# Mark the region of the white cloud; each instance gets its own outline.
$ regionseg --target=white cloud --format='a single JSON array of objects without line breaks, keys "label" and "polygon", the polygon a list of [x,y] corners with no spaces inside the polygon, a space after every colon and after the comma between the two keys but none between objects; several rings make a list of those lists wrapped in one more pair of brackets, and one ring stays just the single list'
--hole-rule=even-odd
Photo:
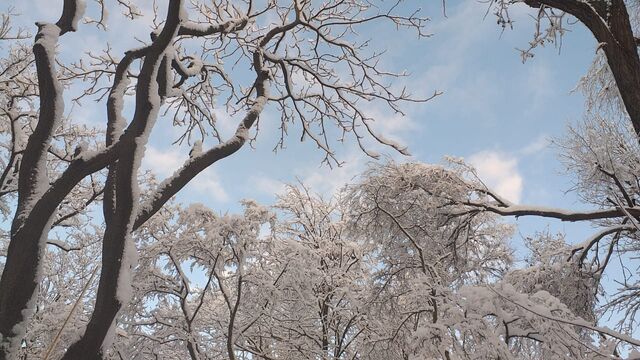
[{"label": "white cloud", "polygon": [[[142,166],[143,168],[151,171],[161,179],[172,175],[178,169],[179,169],[187,158],[187,154],[183,154],[176,148],[171,148],[164,151],[152,146],[148,146],[145,153]],[[209,196],[214,200],[218,202],[227,202],[230,198],[223,186],[218,175],[210,168],[208,168],[193,179],[190,183],[190,187],[199,193]]]},{"label": "white cloud", "polygon": [[208,196],[211,196],[215,201],[220,202],[228,202],[230,198],[229,194],[225,190],[218,176],[210,167],[197,176],[192,182],[193,188],[197,191]]},{"label": "white cloud", "polygon": [[267,176],[263,174],[259,176],[252,176],[248,182],[256,189],[267,194],[273,195],[275,194],[282,193],[285,189],[285,183],[281,181],[271,178],[267,177]]},{"label": "white cloud", "polygon": [[519,151],[521,154],[526,156],[535,154],[545,150],[550,146],[551,142],[549,136],[545,134],[541,134],[524,147]]},{"label": "white cloud", "polygon": [[491,188],[501,196],[513,202],[518,203],[521,198],[523,187],[523,179],[518,169],[518,159],[510,155],[495,151],[482,151],[472,155],[468,158],[468,162],[475,167],[481,179]]},{"label": "white cloud", "polygon": [[[223,139],[227,139],[234,134],[237,128],[238,124],[238,120],[231,117],[227,111],[223,108],[215,108],[213,111],[216,121],[216,127],[221,135]],[[242,113],[237,115],[237,119],[241,118],[245,115]]]},{"label": "white cloud", "polygon": [[147,146],[142,166],[145,169],[150,170],[155,174],[162,177],[166,177],[172,175],[174,171],[178,169],[183,163],[186,158],[178,150],[174,148],[163,151],[153,146]]},{"label": "white cloud", "polygon": [[332,196],[345,185],[353,180],[364,168],[369,158],[361,152],[355,149],[345,159],[343,165],[339,167],[330,168],[326,166],[315,166],[302,169],[298,172],[303,183],[308,186],[314,191],[328,196]]},{"label": "white cloud", "polygon": [[417,126],[411,117],[398,113],[394,113],[389,109],[381,107],[380,104],[372,104],[365,111],[368,116],[374,119],[374,121],[370,123],[375,132],[384,137],[398,142],[404,145],[408,142],[404,135],[410,135],[412,131],[416,130]]}]

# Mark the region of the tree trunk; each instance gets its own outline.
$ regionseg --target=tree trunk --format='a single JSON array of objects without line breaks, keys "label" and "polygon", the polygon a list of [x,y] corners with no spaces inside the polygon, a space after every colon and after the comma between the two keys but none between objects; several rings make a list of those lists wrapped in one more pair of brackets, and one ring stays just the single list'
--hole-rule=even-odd
[{"label": "tree trunk", "polygon": [[21,324],[29,314],[25,313],[32,308],[31,300],[37,296],[38,274],[40,267],[39,260],[41,259],[44,248],[42,237],[48,234],[51,221],[44,218],[38,224],[26,223],[30,226],[24,226],[13,235],[9,246],[7,259],[0,283],[0,331],[3,341],[0,350],[0,359],[6,359],[11,342],[20,342],[22,338],[16,338],[24,329],[18,328],[27,325]]},{"label": "tree trunk", "polygon": [[125,238],[130,235],[123,233],[123,227],[115,220],[110,227],[105,230],[102,251],[102,267],[95,307],[88,325],[82,338],[70,347],[62,359],[77,359],[98,360],[102,359],[102,345],[118,313],[123,305],[117,297],[118,285],[122,269],[122,261],[125,249]]}]

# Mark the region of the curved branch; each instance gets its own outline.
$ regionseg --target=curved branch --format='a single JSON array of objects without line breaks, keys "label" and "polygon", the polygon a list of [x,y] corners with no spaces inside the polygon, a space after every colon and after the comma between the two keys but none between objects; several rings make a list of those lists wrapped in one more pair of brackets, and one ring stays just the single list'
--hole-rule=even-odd
[{"label": "curved branch", "polygon": [[246,143],[248,136],[248,131],[258,119],[266,104],[268,97],[268,84],[269,76],[268,72],[262,70],[261,59],[261,55],[256,52],[254,56],[254,68],[256,69],[257,77],[254,87],[257,93],[254,103],[238,126],[233,137],[198,156],[193,157],[186,161],[180,169],[176,171],[173,176],[165,180],[159,185],[154,194],[148,202],[141,207],[134,224],[133,230],[137,229],[159,210],[167,201],[181,190],[188,183],[201,172],[219,160],[227,157],[235,153]]},{"label": "curved branch", "polygon": [[[624,211],[618,208],[613,208],[589,211],[575,211],[563,209],[537,206],[517,205],[502,206],[476,202],[465,202],[462,204],[495,213],[502,216],[513,216],[517,217],[524,216],[534,216],[557,219],[563,221],[573,222],[595,220],[609,219],[625,217],[626,215]],[[627,208],[623,208],[630,214],[634,216],[640,216],[640,208],[636,207]]]}]

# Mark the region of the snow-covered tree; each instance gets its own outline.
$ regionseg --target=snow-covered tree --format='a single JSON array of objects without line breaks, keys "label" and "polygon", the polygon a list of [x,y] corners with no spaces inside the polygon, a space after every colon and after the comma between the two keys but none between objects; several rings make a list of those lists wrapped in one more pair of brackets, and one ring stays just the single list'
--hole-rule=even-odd
[{"label": "snow-covered tree", "polygon": [[[303,186],[289,187],[272,209],[245,200],[243,213],[219,215],[202,205],[168,205],[135,233],[139,257],[133,280],[132,300],[117,319],[105,356],[109,358],[272,359],[432,359],[594,359],[617,358],[618,341],[638,346],[637,341],[597,325],[596,299],[599,283],[591,268],[569,260],[575,249],[567,245],[562,237],[542,233],[527,241],[531,252],[522,268],[513,266],[507,241],[513,228],[500,222],[501,217],[468,204],[469,199],[488,201],[473,190],[479,184],[465,177],[468,168],[461,162],[450,168],[432,165],[391,163],[372,167],[344,191],[327,201]],[[84,288],[91,283],[93,259],[86,258],[72,275],[60,277],[56,266],[43,280],[48,289],[35,316],[40,321],[27,330],[26,342],[20,351],[36,357],[60,357],[78,334],[72,330],[87,323],[92,306],[73,300],[95,298],[95,288]],[[96,257],[98,248],[93,246],[73,254]],[[51,264],[71,259],[52,251]],[[60,313],[59,300],[66,306]]]},{"label": "snow-covered tree", "polygon": [[[533,49],[548,44],[560,45],[562,36],[575,19],[589,30],[597,41],[596,54],[592,66],[579,83],[578,88],[586,97],[584,118],[571,128],[566,136],[558,141],[560,155],[569,176],[575,180],[572,190],[593,210],[584,211],[512,204],[497,198],[480,206],[489,211],[507,216],[538,216],[574,222],[589,222],[597,230],[587,239],[572,239],[564,254],[571,263],[563,265],[563,273],[573,266],[572,277],[578,284],[584,281],[597,283],[608,278],[609,286],[617,289],[607,294],[601,294],[596,301],[600,311],[605,311],[619,320],[618,329],[631,335],[637,323],[637,265],[635,260],[640,217],[638,205],[638,168],[640,153],[638,138],[640,131],[640,104],[638,96],[640,87],[640,62],[637,48],[640,16],[638,1],[612,0],[573,0],[567,1],[543,0],[499,1],[490,2],[502,26],[511,26],[509,10],[519,2],[537,10],[535,35],[528,48],[522,50],[523,60],[533,56]],[[548,259],[537,264],[549,269]],[[570,288],[573,283],[568,282],[562,285]],[[587,300],[580,296],[579,303]],[[559,259],[554,267],[561,265]]]},{"label": "snow-covered tree", "polygon": [[[494,203],[507,201],[489,190],[475,175],[475,170],[457,159],[451,159],[451,166],[446,167],[420,164],[389,164],[373,167],[363,175],[362,180],[350,186],[348,198],[354,229],[377,246],[374,278],[379,289],[376,315],[371,318],[379,322],[376,328],[389,330],[388,336],[382,336],[373,348],[373,358],[478,358],[505,359],[528,358],[601,359],[619,356],[614,345],[619,341],[637,346],[638,342],[624,335],[597,326],[596,309],[600,275],[597,265],[569,261],[577,250],[556,237],[540,235],[530,241],[531,255],[523,268],[511,267],[511,253],[506,243],[512,231],[495,216],[505,214],[490,210]],[[557,211],[543,208],[533,208],[526,211]]]},{"label": "snow-covered tree", "polygon": [[[565,221],[590,223],[595,229],[593,235],[585,239],[571,239],[571,245],[550,238],[543,255],[537,255],[531,265],[537,270],[519,275],[522,279],[529,278],[532,287],[546,282],[547,291],[556,296],[567,289],[575,289],[571,294],[576,298],[563,298],[564,301],[576,301],[573,305],[567,302],[572,311],[587,319],[592,319],[593,314],[589,315],[589,309],[596,303],[604,310],[608,310],[621,315],[620,329],[631,333],[637,320],[636,313],[637,305],[634,299],[639,279],[631,269],[637,265],[634,259],[637,254],[640,211],[638,204],[640,197],[637,170],[640,163],[640,147],[631,124],[618,119],[605,119],[599,114],[588,113],[580,124],[571,128],[565,138],[558,141],[562,159],[568,172],[575,180],[573,190],[590,210],[571,210],[512,203],[496,194],[479,181],[473,182],[474,191],[486,196],[483,200],[479,197],[461,202],[469,207],[468,212],[485,211],[504,216],[534,216]],[[597,288],[603,278],[613,279],[618,289],[614,295],[589,300],[589,291],[594,297],[599,294]],[[469,168],[473,178],[477,178],[473,169]],[[562,281],[553,285],[549,282]]]},{"label": "snow-covered tree", "polygon": [[266,285],[274,280],[263,268],[269,260],[268,243],[259,236],[261,230],[272,218],[272,213],[252,202],[245,202],[245,213],[241,215],[229,215],[219,216],[202,205],[192,205],[185,209],[175,206],[168,207],[143,227],[138,237],[138,243],[141,255],[134,279],[133,301],[124,313],[120,323],[120,331],[126,337],[116,339],[112,352],[126,358],[148,358],[155,355],[163,357],[200,359],[207,358],[233,358],[238,350],[236,343],[241,342],[249,328],[260,319],[259,311],[261,302],[269,299],[256,291],[267,291]]},{"label": "snow-covered tree", "polygon": [[[216,162],[237,152],[249,139],[265,107],[272,106],[280,112],[284,137],[290,122],[299,124],[303,138],[311,139],[326,155],[327,162],[336,161],[326,129],[331,125],[352,136],[369,155],[376,155],[365,146],[366,137],[404,152],[404,148],[373,132],[371,119],[361,106],[377,100],[398,112],[401,101],[414,101],[404,90],[394,91],[387,79],[398,76],[379,67],[380,54],[366,51],[367,41],[358,36],[357,29],[375,21],[387,21],[395,27],[416,30],[420,36],[425,19],[410,9],[404,14],[397,12],[405,9],[386,2],[337,1],[333,2],[288,1],[192,2],[169,0],[166,12],[157,11],[149,41],[119,56],[106,47],[103,53],[91,53],[75,62],[61,61],[56,55],[56,46],[69,32],[82,32],[85,8],[95,6],[98,16],[84,18],[84,22],[106,30],[107,15],[112,6],[102,1],[65,0],[58,22],[38,22],[31,53],[24,45],[11,46],[3,60],[1,77],[5,147],[10,155],[4,161],[2,194],[10,190],[15,198],[5,204],[14,212],[0,287],[0,360],[19,348],[38,294],[47,240],[57,221],[64,222],[88,204],[103,196],[104,227],[99,283],[92,315],[83,336],[65,352],[64,359],[100,357],[101,349],[119,311],[129,301],[131,272],[136,254],[132,233],[147,221],[198,174]],[[164,108],[185,131],[184,139],[190,141],[193,131],[213,135],[215,144],[205,147],[198,143],[188,160],[170,177],[159,182],[148,197],[141,199],[138,182],[140,166],[151,131]],[[105,99],[104,143],[95,141],[96,131],[79,126],[77,117],[65,115],[66,91],[71,82],[83,86],[82,97]],[[234,134],[225,134],[217,127],[213,110],[216,98],[226,99],[226,110],[238,121]],[[117,1],[116,7],[133,20],[141,14],[132,2]],[[1,34],[5,40],[23,36],[12,33],[5,16]],[[124,108],[128,97],[134,101],[131,109]],[[187,43],[190,38],[200,42],[199,48]],[[86,193],[88,188],[91,195],[75,196],[79,192]]]},{"label": "snow-covered tree", "polygon": [[[87,319],[91,306],[86,295],[95,290],[90,285],[96,273],[99,256],[98,242],[101,231],[100,222],[93,222],[94,217],[91,213],[93,204],[101,200],[104,186],[98,173],[81,180],[71,191],[68,196],[56,205],[57,209],[50,219],[50,231],[42,237],[40,256],[43,264],[39,271],[38,286],[41,290],[33,298],[30,315],[35,319],[22,327],[24,335],[18,340],[21,344],[20,356],[42,356],[48,351],[52,352],[59,339],[76,338],[76,325]],[[2,172],[0,176],[0,203],[2,214],[2,220],[5,224],[14,211],[20,188],[19,171],[24,158],[29,137],[33,135],[38,122],[38,80],[32,51],[26,43],[27,34],[24,29],[17,29],[12,25],[13,13],[2,14],[0,28],[0,133]],[[74,124],[67,118],[61,118],[58,126],[51,134],[51,140],[44,155],[47,159],[46,170],[52,177],[60,176],[62,172],[74,159],[78,147],[84,144],[96,144],[97,130],[82,124]],[[12,231],[4,229],[0,239],[0,270],[3,270],[8,254],[11,250],[10,242]],[[2,291],[0,295],[6,301],[12,301],[20,295]],[[72,79],[66,78],[60,81],[65,87]]]},{"label": "snow-covered tree", "polygon": [[280,220],[275,223],[273,236],[283,271],[279,283],[279,297],[275,302],[270,321],[274,329],[272,358],[293,359],[341,359],[363,357],[368,339],[374,334],[369,311],[371,305],[370,292],[370,266],[368,262],[369,248],[357,239],[349,236],[344,206],[339,199],[326,200],[302,186],[288,188],[278,201],[276,208],[281,214]]},{"label": "snow-covered tree", "polygon": [[124,315],[120,326],[127,338],[117,338],[112,352],[131,358],[146,358],[154,354],[173,357],[236,359],[256,357],[270,359],[343,359],[362,353],[364,340],[369,329],[367,323],[369,288],[368,268],[360,247],[346,237],[345,223],[341,218],[338,204],[324,201],[302,188],[291,187],[281,198],[274,210],[282,215],[278,219],[275,213],[246,200],[244,214],[218,216],[200,205],[177,211],[176,218],[154,217],[140,232],[141,257],[135,280],[134,302]]}]

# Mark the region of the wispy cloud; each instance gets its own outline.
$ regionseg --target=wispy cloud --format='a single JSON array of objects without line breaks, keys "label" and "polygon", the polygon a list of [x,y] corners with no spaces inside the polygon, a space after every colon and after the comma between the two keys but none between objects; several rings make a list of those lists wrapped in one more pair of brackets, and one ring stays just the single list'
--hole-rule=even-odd
[{"label": "wispy cloud", "polygon": [[220,203],[227,202],[231,199],[229,195],[222,184],[218,175],[210,168],[201,173],[194,179],[193,184],[193,188],[200,193],[209,196],[214,200]]},{"label": "wispy cloud", "polygon": [[486,184],[500,195],[513,202],[518,203],[521,199],[523,188],[523,178],[518,169],[518,159],[508,154],[496,151],[482,151],[472,155],[468,158],[468,162],[475,167],[480,177]]},{"label": "wispy cloud", "polygon": [[152,146],[148,146],[146,150],[142,165],[143,169],[149,170],[158,176],[165,177],[169,176],[182,165],[186,157],[179,152],[177,148],[169,148],[164,151]]},{"label": "wispy cloud", "polygon": [[333,195],[345,185],[350,182],[365,168],[369,158],[361,152],[355,149],[345,157],[343,165],[339,167],[330,168],[326,166],[320,166],[316,165],[303,168],[297,170],[297,175],[305,185],[317,192],[329,196]]},{"label": "wispy cloud", "polygon": [[519,153],[525,156],[535,155],[536,154],[547,149],[551,144],[551,140],[547,134],[541,134],[534,139],[520,150]]},{"label": "wispy cloud", "polygon": [[[161,179],[172,175],[178,169],[179,169],[187,158],[187,155],[180,152],[178,148],[169,148],[164,151],[152,146],[148,146],[142,164],[143,169],[149,170]],[[228,202],[231,198],[223,186],[219,176],[212,168],[208,168],[196,177],[191,183],[190,187],[200,194],[210,196],[215,202]]]},{"label": "wispy cloud", "polygon": [[373,105],[366,110],[366,114],[374,120],[371,124],[372,129],[378,134],[382,135],[387,138],[405,145],[409,142],[407,137],[411,135],[411,131],[418,127],[411,116],[398,113],[393,113],[389,108],[384,108],[378,104]]},{"label": "wispy cloud", "polygon": [[286,184],[282,181],[271,178],[264,174],[260,174],[259,176],[250,176],[249,182],[254,188],[266,194],[272,194],[270,195],[281,193],[285,190]]}]

